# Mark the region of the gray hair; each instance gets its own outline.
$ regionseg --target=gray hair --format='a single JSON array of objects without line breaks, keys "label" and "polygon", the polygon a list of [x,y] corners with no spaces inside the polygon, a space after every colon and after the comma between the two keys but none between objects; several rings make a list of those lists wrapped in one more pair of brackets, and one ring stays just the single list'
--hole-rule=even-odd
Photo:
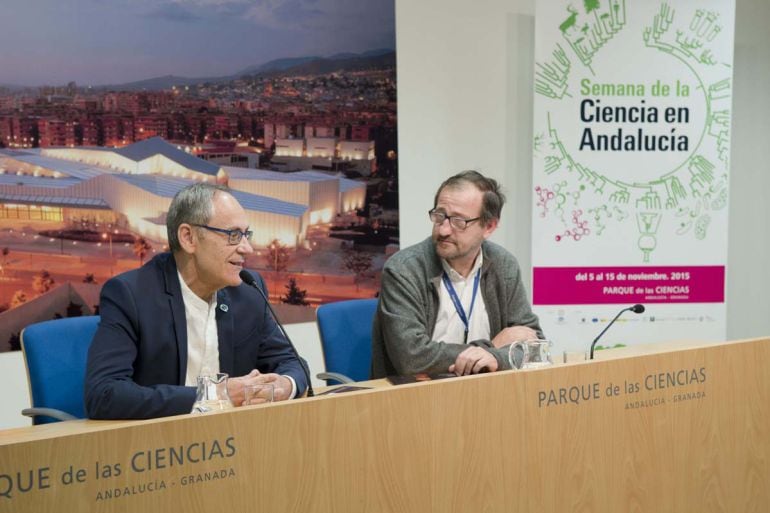
[{"label": "gray hair", "polygon": [[480,215],[482,224],[486,225],[493,219],[500,219],[501,211],[506,199],[498,182],[491,178],[486,177],[477,171],[473,170],[467,170],[459,173],[449,178],[443,182],[436,193],[434,200],[434,209],[437,203],[439,195],[444,188],[459,188],[466,184],[471,184],[483,193],[482,210]]},{"label": "gray hair", "polygon": [[182,249],[178,236],[178,229],[181,224],[199,224],[204,225],[208,223],[212,214],[212,200],[217,191],[230,193],[229,189],[222,185],[203,182],[198,182],[181,189],[174,197],[167,213],[166,221],[169,246],[171,251],[178,251]]}]

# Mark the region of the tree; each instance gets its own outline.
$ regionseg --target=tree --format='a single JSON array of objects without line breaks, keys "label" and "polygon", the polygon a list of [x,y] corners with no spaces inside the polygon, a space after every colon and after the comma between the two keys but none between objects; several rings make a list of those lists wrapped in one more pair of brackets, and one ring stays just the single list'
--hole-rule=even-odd
[{"label": "tree", "polygon": [[362,250],[354,248],[346,250],[342,265],[344,270],[351,271],[354,275],[354,282],[356,285],[356,290],[359,291],[359,281],[367,271],[371,270],[372,262],[372,255]]},{"label": "tree", "polygon": [[147,254],[152,248],[151,244],[147,240],[142,237],[137,237],[134,242],[133,251],[134,255],[138,257],[140,264],[140,266],[143,265],[143,261]]},{"label": "tree", "polygon": [[10,303],[10,308],[16,308],[22,304],[27,302],[27,298],[26,293],[22,290],[17,290],[12,297]]},{"label": "tree", "polygon": [[287,246],[283,244],[277,239],[273,239],[267,248],[267,252],[265,256],[267,265],[268,268],[276,272],[284,271],[287,269],[290,256],[290,250]]},{"label": "tree", "polygon": [[291,277],[285,287],[287,291],[285,296],[281,298],[282,303],[305,306],[309,305],[309,302],[306,300],[307,290],[298,288],[295,278]]},{"label": "tree", "polygon": [[70,301],[67,307],[66,312],[66,317],[79,317],[83,315],[82,306],[74,303],[75,302]]},{"label": "tree", "polygon": [[44,269],[38,274],[33,277],[33,290],[39,294],[43,294],[47,292],[52,288],[55,283],[55,280],[47,270]]},{"label": "tree", "polygon": [[12,333],[9,338],[8,343],[10,347],[10,351],[16,351],[21,350],[21,341],[20,332],[18,333]]}]

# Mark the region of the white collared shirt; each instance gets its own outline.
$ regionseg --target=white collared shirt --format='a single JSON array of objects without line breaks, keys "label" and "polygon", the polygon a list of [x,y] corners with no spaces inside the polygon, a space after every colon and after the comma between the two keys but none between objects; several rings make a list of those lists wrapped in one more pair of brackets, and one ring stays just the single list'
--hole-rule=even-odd
[{"label": "white collared shirt", "polygon": [[218,330],[216,320],[216,310],[217,304],[216,293],[213,294],[209,301],[203,300],[190,289],[178,271],[185,311],[187,331],[187,363],[185,385],[190,386],[197,386],[197,376],[202,375],[211,375],[219,372]]},{"label": "white collared shirt", "polygon": [[[441,280],[439,290],[439,307],[432,340],[461,344],[465,343],[465,326],[458,313],[443,280]],[[441,259],[442,266],[453,286],[467,316],[469,312],[473,294],[473,286],[476,275],[481,269],[483,262],[483,252],[479,250],[479,254],[469,275],[466,279],[453,269],[445,260]],[[469,323],[469,330],[467,341],[471,341],[480,339],[489,340],[490,330],[488,316],[481,291],[481,286],[479,285]]]},{"label": "white collared shirt", "polygon": [[[216,320],[216,310],[217,306],[216,293],[213,294],[209,302],[204,301],[190,289],[178,271],[185,311],[187,331],[187,349],[188,353],[185,386],[197,386],[197,376],[202,375],[211,375],[220,372],[218,344],[218,330]],[[296,397],[297,387],[295,380],[291,376],[285,375],[291,383],[290,399]]]}]

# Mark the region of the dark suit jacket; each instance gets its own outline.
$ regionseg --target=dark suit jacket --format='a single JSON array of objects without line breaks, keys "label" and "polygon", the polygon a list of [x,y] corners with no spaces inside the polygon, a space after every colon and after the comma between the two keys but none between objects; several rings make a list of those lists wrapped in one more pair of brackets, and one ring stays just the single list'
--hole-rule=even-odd
[{"label": "dark suit jacket", "polygon": [[[152,418],[186,413],[190,412],[195,398],[196,388],[184,386],[187,360],[187,339],[185,310],[175,260],[171,254],[165,253],[157,256],[140,268],[122,274],[107,281],[101,290],[100,307],[101,321],[89,351],[85,382],[85,403],[88,416],[95,419],[129,419]],[[307,382],[300,363],[285,340],[258,292],[246,284],[218,290],[216,317],[219,342],[220,371],[235,377],[245,375],[255,368],[264,373],[276,373],[290,376],[296,381],[299,396],[307,388]],[[266,291],[262,277],[255,275],[262,290]]]}]

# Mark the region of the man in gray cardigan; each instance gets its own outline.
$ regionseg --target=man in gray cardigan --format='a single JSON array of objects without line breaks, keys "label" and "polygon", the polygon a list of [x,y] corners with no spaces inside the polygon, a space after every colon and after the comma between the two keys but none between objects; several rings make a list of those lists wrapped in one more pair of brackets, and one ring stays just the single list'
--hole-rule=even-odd
[{"label": "man in gray cardigan", "polygon": [[543,337],[537,316],[531,311],[516,259],[503,248],[487,240],[497,227],[505,199],[496,181],[473,171],[466,171],[445,180],[434,197],[434,208],[428,213],[433,224],[432,236],[420,243],[400,251],[388,260],[383,271],[380,298],[373,328],[372,345],[372,379],[393,375],[449,373],[464,375],[510,368],[508,361],[508,346],[515,341]]}]

